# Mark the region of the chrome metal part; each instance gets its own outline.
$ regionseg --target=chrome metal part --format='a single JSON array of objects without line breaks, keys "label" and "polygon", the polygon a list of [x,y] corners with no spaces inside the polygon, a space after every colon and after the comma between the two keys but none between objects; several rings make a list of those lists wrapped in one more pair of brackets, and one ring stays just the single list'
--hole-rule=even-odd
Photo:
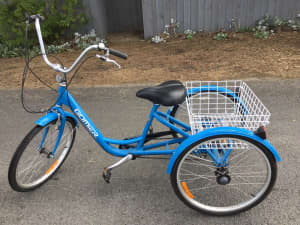
[{"label": "chrome metal part", "polygon": [[107,52],[105,56],[97,54],[96,57],[104,61],[109,63],[113,63],[115,65],[120,69],[121,68],[120,64],[119,64],[114,60],[110,59],[107,54]]},{"label": "chrome metal part", "polygon": [[126,156],[114,164],[105,168],[104,167],[103,176],[104,180],[108,183],[110,183],[111,173],[112,169],[116,168],[128,161],[133,159],[133,156],[134,155],[130,154]]},{"label": "chrome metal part", "polygon": [[[85,49],[75,61],[70,68],[61,68],[63,67],[59,64],[54,64],[49,61],[47,56],[46,53],[43,40],[41,31],[40,26],[39,18],[36,18],[35,23],[35,25],[41,50],[43,58],[47,65],[48,65],[55,70],[55,71],[64,73],[66,74],[72,71],[75,67],[82,59],[86,54],[87,52],[91,50],[100,48],[100,44],[98,45],[92,45]],[[102,44],[104,45],[105,44],[101,43]]]}]

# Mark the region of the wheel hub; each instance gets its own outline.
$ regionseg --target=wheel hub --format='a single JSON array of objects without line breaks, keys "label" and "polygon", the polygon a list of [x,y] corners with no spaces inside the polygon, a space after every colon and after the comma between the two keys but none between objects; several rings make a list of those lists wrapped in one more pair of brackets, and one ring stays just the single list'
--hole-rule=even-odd
[{"label": "wheel hub", "polygon": [[216,179],[218,184],[222,185],[226,185],[230,183],[231,179],[230,176],[226,175],[221,175],[223,176],[218,176]]},{"label": "wheel hub", "polygon": [[217,170],[215,172],[216,178],[216,182],[221,185],[226,185],[230,183],[231,179],[231,177],[227,174],[229,173],[227,168],[223,168],[223,167],[221,168],[217,168]]},{"label": "wheel hub", "polygon": [[52,158],[52,152],[48,152],[44,147],[40,150],[40,154],[44,154],[48,157],[46,158]]}]

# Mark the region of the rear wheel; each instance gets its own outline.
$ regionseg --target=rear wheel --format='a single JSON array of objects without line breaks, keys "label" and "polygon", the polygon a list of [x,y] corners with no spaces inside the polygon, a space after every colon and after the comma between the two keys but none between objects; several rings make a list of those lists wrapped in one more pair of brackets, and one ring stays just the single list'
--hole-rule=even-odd
[{"label": "rear wheel", "polygon": [[60,124],[56,124],[56,120],[44,127],[38,126],[34,127],[25,137],[17,149],[10,164],[8,176],[9,182],[11,186],[15,191],[24,192],[30,191],[35,189],[47,181],[60,167],[68,156],[74,142],[76,133],[75,122],[71,119],[67,117],[63,134],[53,157],[49,157],[56,143]]},{"label": "rear wheel", "polygon": [[[271,152],[259,143],[253,140],[241,136],[223,135],[218,135],[197,142],[183,151],[176,161],[172,170],[171,177],[171,182],[177,196],[187,205],[192,208],[204,213],[214,215],[230,215],[245,211],[260,203],[270,192],[275,183],[277,172],[277,167],[275,159]],[[217,150],[219,156],[223,157],[229,149],[231,151],[226,165],[222,167],[217,167],[209,155],[208,150]]]}]

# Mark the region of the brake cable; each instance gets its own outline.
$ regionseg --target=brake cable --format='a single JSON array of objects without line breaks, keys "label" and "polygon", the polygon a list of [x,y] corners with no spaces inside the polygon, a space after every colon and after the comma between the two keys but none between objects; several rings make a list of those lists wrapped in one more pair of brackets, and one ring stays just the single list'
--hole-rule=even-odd
[{"label": "brake cable", "polygon": [[[24,47],[25,65],[22,77],[21,90],[21,102],[22,106],[26,112],[35,114],[48,112],[50,109],[56,105],[57,101],[49,107],[46,109],[37,110],[33,110],[25,104],[24,95],[25,83],[28,73],[28,72],[32,73],[34,77],[44,85],[54,92],[58,93],[58,91],[49,84],[41,79],[32,69],[30,66],[30,62],[35,58],[42,55],[43,54],[38,54],[30,58],[30,57],[28,49],[28,29],[29,23],[27,22],[26,21],[25,32]],[[68,83],[67,79],[66,82],[66,90],[68,90],[68,88],[73,80],[76,74],[77,74],[81,67],[86,61],[95,56],[88,56],[81,62],[72,75]],[[49,55],[54,58],[64,67],[63,64],[59,58],[53,55]]]}]

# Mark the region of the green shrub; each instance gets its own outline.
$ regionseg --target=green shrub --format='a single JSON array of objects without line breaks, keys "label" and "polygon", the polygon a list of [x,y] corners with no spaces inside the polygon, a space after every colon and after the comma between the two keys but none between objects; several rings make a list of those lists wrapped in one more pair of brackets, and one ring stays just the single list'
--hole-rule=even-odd
[{"label": "green shrub", "polygon": [[[81,0],[65,0],[61,1],[57,0],[2,0],[0,6],[0,43],[5,45],[10,50],[22,46],[24,42],[25,22],[25,15],[40,14],[45,17],[45,21],[41,22],[41,28],[45,42],[52,43],[60,43],[64,39],[67,31],[72,31],[88,21],[83,13]],[[34,26],[29,26],[29,37],[36,37]],[[30,47],[37,43],[37,38],[30,38]]]},{"label": "green shrub", "polygon": [[0,43],[0,58],[8,57],[6,58],[12,57],[16,57],[22,55],[24,51],[23,48],[7,48],[9,47],[5,45]]},{"label": "green shrub", "polygon": [[[99,44],[101,42],[106,44],[108,42],[104,39],[102,39],[96,35],[96,33],[95,29],[92,29],[89,33],[85,34],[81,34],[77,32],[74,35],[74,39],[63,43],[57,44],[45,45],[45,49],[48,54],[54,54],[61,53],[65,51],[70,51],[73,49],[82,49],[86,48],[91,45],[95,44]],[[22,46],[18,47],[14,47],[8,48],[8,46],[0,43],[0,58],[6,58],[22,56],[24,55],[24,47]],[[41,54],[40,47],[39,45],[35,45],[29,49],[29,54],[31,57],[36,55]]]},{"label": "green shrub", "polygon": [[192,40],[193,36],[197,33],[196,32],[190,29],[188,29],[184,31],[185,37],[186,39],[191,40]]},{"label": "green shrub", "polygon": [[215,35],[214,35],[213,39],[216,40],[224,40],[228,39],[228,34],[224,32],[220,31],[222,32],[219,32]]},{"label": "green shrub", "polygon": [[275,34],[274,33],[271,29],[271,31],[263,30],[255,30],[254,35],[254,37],[261,39],[268,39],[271,34]]},{"label": "green shrub", "polygon": [[256,25],[253,31],[254,31],[254,36],[257,38],[264,39],[268,39],[270,36],[283,29],[284,28],[289,30],[287,31],[299,31],[300,29],[300,23],[296,21],[291,19],[287,20],[285,20],[279,17],[273,17],[269,15],[265,15],[264,17],[256,22]]},{"label": "green shrub", "polygon": [[77,32],[73,35],[75,36],[74,43],[74,47],[81,49],[84,49],[91,45],[98,44],[101,42],[106,43],[107,43],[107,41],[98,37],[97,37],[95,29],[92,29],[89,33],[85,34],[81,34]]}]

